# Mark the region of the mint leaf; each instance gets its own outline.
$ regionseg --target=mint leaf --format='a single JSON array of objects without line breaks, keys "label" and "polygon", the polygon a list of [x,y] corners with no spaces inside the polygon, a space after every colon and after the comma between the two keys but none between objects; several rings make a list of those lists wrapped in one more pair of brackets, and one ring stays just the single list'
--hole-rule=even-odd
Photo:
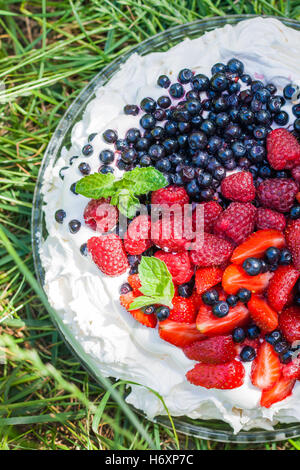
[{"label": "mint leaf", "polygon": [[142,257],[139,267],[139,275],[141,283],[141,286],[140,290],[143,296],[138,297],[130,304],[130,310],[154,304],[158,304],[165,305],[172,308],[172,300],[175,292],[172,277],[165,263],[159,259],[154,257]]},{"label": "mint leaf", "polygon": [[110,203],[117,206],[120,212],[126,216],[127,217],[131,219],[135,216],[136,212],[140,206],[140,202],[139,199],[134,196],[131,192],[126,189],[121,189],[114,193],[114,194],[111,199]]},{"label": "mint leaf", "polygon": [[78,181],[76,185],[76,192],[88,198],[97,199],[104,197],[108,197],[113,195],[115,191],[115,177],[111,173],[105,174],[97,173],[93,173],[93,174],[86,176]]},{"label": "mint leaf", "polygon": [[168,183],[164,175],[159,171],[152,167],[146,168],[136,168],[124,174],[122,179],[124,184],[129,183],[131,189],[137,195],[145,194],[151,191],[154,191],[166,186]]}]

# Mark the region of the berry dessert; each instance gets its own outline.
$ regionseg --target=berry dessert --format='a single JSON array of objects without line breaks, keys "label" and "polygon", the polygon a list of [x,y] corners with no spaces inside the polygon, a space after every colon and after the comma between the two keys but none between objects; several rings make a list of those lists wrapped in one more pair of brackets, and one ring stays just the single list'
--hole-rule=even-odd
[{"label": "berry dessert", "polygon": [[48,236],[40,250],[45,273],[45,289],[52,304],[102,374],[134,382],[126,400],[151,418],[165,413],[162,397],[171,415],[205,419],[220,419],[230,424],[235,432],[258,427],[270,429],[279,422],[300,422],[300,102],[299,33],[275,20],[257,18],[210,32],[198,39],[184,41],[166,52],[131,56],[109,83],[98,90],[95,98],[88,104],[82,120],[73,127],[71,149],[63,151],[54,166],[47,169],[44,187],[45,211]]}]

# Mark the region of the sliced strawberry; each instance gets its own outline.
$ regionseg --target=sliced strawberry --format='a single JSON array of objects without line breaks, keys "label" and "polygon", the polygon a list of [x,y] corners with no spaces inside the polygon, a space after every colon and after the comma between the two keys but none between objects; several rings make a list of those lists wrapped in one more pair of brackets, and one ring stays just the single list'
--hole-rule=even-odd
[{"label": "sliced strawberry", "polygon": [[288,379],[281,377],[275,385],[271,389],[263,391],[261,396],[261,400],[260,402],[261,406],[268,408],[275,403],[283,400],[292,394],[292,391],[296,381],[294,380]]},{"label": "sliced strawberry", "polygon": [[250,312],[252,318],[255,323],[263,330],[267,333],[272,331],[277,328],[278,324],[278,316],[277,312],[273,310],[263,298],[252,294],[250,301],[248,303],[248,308]]},{"label": "sliced strawberry", "polygon": [[202,362],[208,364],[223,364],[232,361],[236,357],[237,353],[236,345],[233,341],[231,336],[218,336],[214,337],[195,342],[190,345],[186,346],[183,350],[185,354],[189,359]]},{"label": "sliced strawberry", "polygon": [[291,343],[295,341],[300,341],[300,307],[295,306],[291,306],[291,307],[284,309],[279,317],[279,327],[282,332],[287,340]]},{"label": "sliced strawberry", "polygon": [[155,327],[157,323],[157,319],[154,313],[150,314],[146,314],[140,309],[132,310],[128,310],[130,306],[130,305],[133,301],[139,294],[137,294],[132,291],[131,291],[126,294],[121,295],[120,298],[120,302],[121,304],[137,321],[145,326],[152,328],[156,328]]},{"label": "sliced strawberry", "polygon": [[291,292],[300,276],[300,271],[297,270],[291,265],[287,266],[279,266],[269,284],[268,290],[267,292],[268,302],[271,307],[279,312],[280,312],[287,303]]},{"label": "sliced strawberry", "polygon": [[221,318],[216,317],[212,312],[212,308],[204,304],[200,308],[197,317],[196,322],[198,330],[202,333],[210,337],[218,335],[224,335],[229,333],[236,327],[243,326],[249,319],[249,312],[247,308],[243,304],[239,303],[234,307],[230,309],[229,313],[225,317]]},{"label": "sliced strawberry", "polygon": [[212,388],[221,389],[233,389],[241,386],[244,382],[245,370],[242,363],[235,360],[229,363],[216,365],[210,364],[196,364],[195,367],[186,374],[187,380],[191,383],[195,385],[204,387],[208,389]]},{"label": "sliced strawberry", "polygon": [[300,380],[300,357],[298,357],[294,359],[294,360],[287,364],[284,364],[282,368],[282,376],[287,379],[291,379]]},{"label": "sliced strawberry", "polygon": [[206,337],[198,331],[195,323],[191,324],[178,322],[167,319],[159,323],[159,336],[164,340],[178,347],[184,347],[196,341],[202,340]]},{"label": "sliced strawberry", "polygon": [[170,310],[169,320],[184,323],[194,323],[196,319],[196,310],[192,299],[178,296],[174,296],[172,300],[173,307],[171,311]]},{"label": "sliced strawberry", "polygon": [[277,230],[259,230],[256,232],[252,233],[248,239],[236,248],[233,253],[231,259],[232,263],[238,264],[242,264],[247,258],[252,257],[262,257],[267,249],[270,247],[274,247],[281,248],[285,245],[285,239],[283,233]]},{"label": "sliced strawberry", "polygon": [[221,282],[223,273],[222,269],[221,269],[217,267],[209,267],[205,268],[205,267],[197,270],[195,274],[195,282],[197,293],[200,294],[204,293],[207,290]]},{"label": "sliced strawberry", "polygon": [[253,276],[248,275],[241,266],[230,264],[225,270],[223,274],[222,285],[225,291],[229,294],[236,294],[240,288],[246,288],[250,290],[254,293],[260,293],[264,291],[268,286],[269,282],[273,275],[273,273],[268,272]]},{"label": "sliced strawberry", "polygon": [[190,298],[193,302],[196,310],[197,313],[199,309],[203,304],[202,295],[197,293],[198,292],[194,289]]},{"label": "sliced strawberry", "polygon": [[277,354],[269,343],[265,342],[260,346],[258,351],[257,356],[252,364],[251,377],[252,384],[258,387],[263,390],[267,390],[273,387],[279,379],[281,374],[281,364]]}]

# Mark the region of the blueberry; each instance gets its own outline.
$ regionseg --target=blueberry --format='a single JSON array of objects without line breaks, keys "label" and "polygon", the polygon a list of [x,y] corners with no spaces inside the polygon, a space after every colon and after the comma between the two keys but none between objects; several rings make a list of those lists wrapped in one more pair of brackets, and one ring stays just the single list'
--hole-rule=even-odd
[{"label": "blueberry", "polygon": [[193,72],[189,69],[185,68],[180,71],[178,75],[178,81],[183,84],[189,83],[193,77],[194,76]]},{"label": "blueberry", "polygon": [[249,152],[249,157],[252,162],[256,164],[262,162],[265,156],[265,154],[266,152],[264,147],[260,145],[253,145]]},{"label": "blueberry", "polygon": [[130,144],[135,144],[141,136],[140,130],[136,128],[130,128],[126,133],[126,137],[125,135],[126,141]]},{"label": "blueberry", "polygon": [[147,129],[152,129],[155,125],[155,118],[150,114],[145,114],[140,120],[140,124],[142,128]]},{"label": "blueberry", "polygon": [[292,351],[288,351],[284,353],[280,356],[280,362],[284,364],[287,364],[291,362],[293,358]]},{"label": "blueberry", "polygon": [[239,75],[242,75],[244,70],[244,66],[242,62],[234,57],[227,62],[227,67],[230,72],[235,73]]},{"label": "blueberry", "polygon": [[188,139],[188,143],[191,149],[198,150],[202,150],[207,144],[207,138],[204,132],[200,131],[196,132],[194,132],[189,135]]},{"label": "blueberry", "polygon": [[207,152],[199,150],[193,157],[192,160],[193,165],[198,168],[206,168],[206,167],[208,163],[209,157]]},{"label": "blueberry", "polygon": [[193,90],[200,91],[204,91],[208,90],[209,86],[209,81],[208,77],[202,74],[197,74],[192,78],[191,83]]},{"label": "blueberry", "polygon": [[159,108],[155,110],[152,114],[155,120],[158,121],[164,121],[166,118],[166,114],[165,110],[164,110],[160,108]]},{"label": "blueberry", "polygon": [[268,103],[268,109],[273,113],[279,113],[281,110],[282,105],[282,101],[280,96],[275,96],[271,98]]},{"label": "blueberry", "polygon": [[192,100],[199,100],[199,95],[197,91],[195,90],[191,90],[186,93],[186,99],[187,101]]},{"label": "blueberry", "polygon": [[289,120],[289,116],[287,112],[285,111],[280,111],[279,113],[275,114],[274,118],[274,122],[280,126],[283,126],[287,124]]},{"label": "blueberry", "polygon": [[242,133],[241,130],[241,129],[238,124],[232,123],[228,125],[225,130],[225,136],[231,139],[235,139],[233,140],[240,138]]},{"label": "blueberry", "polygon": [[88,157],[88,156],[92,155],[93,151],[93,148],[91,144],[86,144],[82,149],[82,153],[83,155]]},{"label": "blueberry", "polygon": [[80,252],[82,256],[87,256],[88,254],[88,252],[87,243],[83,243],[80,247]]},{"label": "blueberry", "polygon": [[298,87],[291,84],[289,84],[284,87],[283,92],[284,98],[288,99],[288,100],[292,99],[293,95],[297,92],[298,88]]},{"label": "blueberry", "polygon": [[150,157],[147,155],[143,155],[140,159],[140,161],[139,162],[141,167],[147,167],[151,166],[152,162]]},{"label": "blueberry", "polygon": [[253,131],[253,136],[257,139],[265,139],[267,137],[268,133],[268,129],[266,127],[262,126],[256,126]]},{"label": "blueberry", "polygon": [[246,336],[245,332],[243,328],[238,327],[234,329],[232,333],[232,338],[235,343],[241,343],[245,340]]},{"label": "blueberry", "polygon": [[219,113],[225,111],[229,106],[229,105],[225,97],[224,96],[220,96],[220,97],[214,99],[213,102],[213,108],[216,113]]},{"label": "blueberry", "polygon": [[239,159],[238,164],[239,167],[244,170],[248,170],[251,165],[251,164],[250,160],[245,157],[243,157]]},{"label": "blueberry", "polygon": [[177,140],[170,138],[166,138],[162,143],[163,148],[164,148],[166,153],[168,154],[172,153],[177,150],[178,146],[178,144]]},{"label": "blueberry", "polygon": [[298,133],[300,133],[300,118],[297,118],[294,122],[294,126],[293,124],[294,130]]},{"label": "blueberry", "polygon": [[125,282],[127,283],[123,283],[120,288],[120,295],[125,295],[132,291],[132,289],[129,283]]},{"label": "blueberry", "polygon": [[191,122],[192,125],[195,129],[199,129],[200,126],[203,121],[203,120],[202,116],[198,115],[192,117]]},{"label": "blueberry", "polygon": [[156,309],[154,305],[151,305],[143,308],[143,312],[148,315],[150,315],[156,312]]},{"label": "blueberry", "polygon": [[229,295],[226,300],[228,304],[232,307],[236,306],[239,300],[239,298],[235,295],[231,294],[233,295]]},{"label": "blueberry", "polygon": [[203,173],[199,175],[197,179],[198,183],[202,188],[206,188],[210,187],[213,178],[211,174],[206,172],[203,172]]},{"label": "blueberry", "polygon": [[157,319],[160,321],[162,321],[168,318],[170,314],[170,310],[169,308],[165,306],[162,306],[157,308],[156,313]]},{"label": "blueberry", "polygon": [[216,317],[221,318],[225,317],[229,312],[229,305],[224,301],[218,301],[213,305],[212,310],[213,313]]},{"label": "blueberry", "polygon": [[211,188],[206,188],[208,189],[202,189],[200,192],[200,197],[201,197],[203,201],[211,201],[214,196],[215,191]]},{"label": "blueberry", "polygon": [[210,136],[214,134],[215,132],[215,126],[213,122],[207,119],[206,119],[201,123],[200,128],[200,130],[204,132],[206,135]]},{"label": "blueberry", "polygon": [[265,102],[266,104],[271,97],[271,94],[269,90],[266,88],[259,88],[255,93],[255,98],[259,101],[265,104]]},{"label": "blueberry", "polygon": [[281,254],[279,249],[275,247],[270,247],[266,250],[265,255],[266,262],[272,265],[276,264],[279,262],[280,256]]},{"label": "blueberry", "polygon": [[160,108],[167,109],[171,104],[171,100],[169,96],[162,96],[158,98],[157,103],[158,104]]},{"label": "blueberry", "polygon": [[226,177],[226,171],[224,167],[220,165],[215,169],[213,173],[213,177],[218,181],[220,182],[221,181]]},{"label": "blueberry", "polygon": [[[150,140],[145,137],[140,137],[137,141],[135,145],[135,149],[139,151],[147,151],[150,145]],[[156,129],[156,128],[157,127],[153,128]],[[152,134],[152,131],[151,132]]]},{"label": "blueberry", "polygon": [[214,90],[220,92],[226,90],[228,86],[228,81],[225,74],[223,73],[215,73],[210,80],[210,85],[213,91]]},{"label": "blueberry", "polygon": [[269,344],[274,345],[279,341],[282,339],[282,335],[280,331],[279,330],[275,330],[265,335],[265,339]]},{"label": "blueberry", "polygon": [[118,160],[116,165],[119,170],[126,171],[130,170],[130,164],[126,163],[121,159]]},{"label": "blueberry", "polygon": [[251,296],[251,291],[245,288],[240,288],[237,293],[237,295],[240,301],[244,303],[246,303],[250,300]]},{"label": "blueberry", "polygon": [[267,165],[262,165],[264,166],[259,167],[259,169],[258,173],[261,178],[270,178],[272,175],[272,171],[271,167]]},{"label": "blueberry", "polygon": [[203,302],[207,305],[214,305],[219,299],[219,295],[217,290],[215,289],[211,289],[202,294],[202,298]]},{"label": "blueberry", "polygon": [[168,158],[162,158],[156,162],[155,167],[155,168],[161,172],[169,172],[171,168],[171,164]]},{"label": "blueberry", "polygon": [[179,146],[180,148],[181,146],[181,148],[186,146],[188,142],[188,135],[186,134],[182,134],[177,137],[177,142]]},{"label": "blueberry", "polygon": [[99,158],[102,163],[107,164],[112,163],[114,160],[114,152],[108,149],[105,149],[100,152]]},{"label": "blueberry", "polygon": [[69,222],[69,229],[72,234],[74,234],[78,232],[81,226],[81,225],[80,221],[79,221],[75,219],[74,219]]},{"label": "blueberry", "polygon": [[125,105],[123,109],[124,113],[124,114],[128,115],[132,115],[134,116],[138,115],[139,111],[139,107],[136,105]]},{"label": "blueberry", "polygon": [[128,148],[128,144],[126,140],[124,139],[118,139],[115,144],[117,150],[119,151],[123,151]]},{"label": "blueberry", "polygon": [[181,175],[184,182],[189,182],[194,179],[195,175],[195,169],[191,166],[183,166],[181,170]]},{"label": "blueberry", "polygon": [[254,122],[254,114],[251,110],[247,109],[248,110],[244,110],[240,111],[239,118],[240,122],[244,125],[248,125]]},{"label": "blueberry", "polygon": [[223,141],[219,136],[215,135],[209,138],[207,146],[208,151],[212,154],[215,154],[221,147],[223,143]]},{"label": "blueberry", "polygon": [[149,97],[145,97],[147,98],[143,98],[140,104],[141,109],[146,113],[150,113],[154,112],[157,106],[157,105],[156,101],[153,98]]},{"label": "blueberry", "polygon": [[220,112],[222,113],[218,113],[215,120],[216,125],[221,128],[225,128],[229,123],[230,122],[230,118],[228,114],[224,112]]},{"label": "blueberry", "polygon": [[232,144],[231,149],[235,157],[240,158],[244,156],[245,156],[246,152],[246,148],[244,144],[240,141],[237,141]]},{"label": "blueberry", "polygon": [[275,352],[279,353],[277,354],[282,354],[286,353],[289,349],[289,344],[284,340],[282,340],[275,343],[274,348]]},{"label": "blueberry", "polygon": [[184,94],[184,90],[183,86],[179,83],[175,83],[171,85],[169,91],[170,95],[175,99],[180,99]]},{"label": "blueberry", "polygon": [[279,262],[280,265],[290,265],[292,262],[292,255],[290,251],[287,249],[285,248],[281,250],[281,252]]},{"label": "blueberry", "polygon": [[83,162],[79,164],[78,168],[81,173],[81,174],[85,175],[89,175],[91,171],[91,168],[89,164],[85,162]]},{"label": "blueberry", "polygon": [[125,153],[124,151],[121,156],[122,160],[126,163],[132,163],[136,160],[137,156],[137,153],[135,149],[131,148],[126,150],[125,149]]},{"label": "blueberry", "polygon": [[211,69],[211,74],[213,75],[217,73],[225,73],[227,69],[225,64],[221,63],[215,63]]},{"label": "blueberry", "polygon": [[255,119],[258,124],[269,125],[271,122],[272,118],[270,113],[266,110],[260,110],[255,113]]},{"label": "blueberry", "polygon": [[238,92],[238,90],[239,92],[241,87],[240,83],[236,82],[234,82],[230,84],[228,90],[230,94],[233,94]]},{"label": "blueberry", "polygon": [[241,81],[247,85],[250,85],[252,81],[252,80],[251,76],[247,74],[244,74],[240,76],[241,80]]},{"label": "blueberry", "polygon": [[117,141],[118,137],[116,131],[115,131],[111,129],[108,129],[103,132],[102,136],[105,142],[110,143],[115,143]]},{"label": "blueberry", "polygon": [[168,88],[170,86],[171,82],[168,76],[164,75],[160,75],[162,76],[159,76],[157,82],[158,86],[162,87],[163,88]]},{"label": "blueberry", "polygon": [[264,88],[264,86],[263,82],[262,82],[258,80],[254,80],[256,81],[252,81],[251,86],[251,90],[255,93],[260,89]]},{"label": "blueberry", "polygon": [[290,218],[294,220],[299,219],[300,217],[300,205],[296,205],[292,207],[290,211]]},{"label": "blueberry", "polygon": [[256,325],[252,325],[247,328],[247,332],[246,333],[248,338],[251,339],[255,339],[259,337],[260,333],[260,328]]},{"label": "blueberry", "polygon": [[98,170],[98,172],[103,174],[114,173],[114,168],[108,165],[101,165]]},{"label": "blueberry", "polygon": [[169,121],[171,120],[167,121],[166,122],[164,128],[166,133],[171,136],[175,136],[177,133],[178,126],[176,122],[174,121]]},{"label": "blueberry", "polygon": [[60,209],[55,212],[55,219],[58,223],[62,224],[65,217],[66,217],[66,212],[62,209]]},{"label": "blueberry", "polygon": [[247,89],[242,91],[239,94],[239,99],[242,103],[247,105],[248,104],[253,100],[253,95],[251,91]]},{"label": "blueberry", "polygon": [[241,361],[246,362],[250,362],[254,360],[256,356],[256,352],[254,348],[250,346],[245,346],[242,350],[240,354]]},{"label": "blueberry", "polygon": [[299,103],[292,106],[292,111],[294,115],[296,118],[300,118],[300,105]]},{"label": "blueberry", "polygon": [[262,264],[260,259],[252,257],[248,258],[243,262],[243,268],[247,274],[251,276],[255,276],[261,273]]},{"label": "blueberry", "polygon": [[272,83],[268,83],[265,87],[271,94],[272,95],[274,95],[277,91],[277,87]]},{"label": "blueberry", "polygon": [[75,183],[72,183],[70,187],[70,191],[75,195],[79,195],[78,194],[76,191],[76,183],[78,182],[73,182]]},{"label": "blueberry", "polygon": [[165,156],[165,150],[163,146],[159,144],[152,144],[148,150],[148,154],[153,160],[157,161]]},{"label": "blueberry", "polygon": [[130,266],[134,266],[138,265],[141,259],[141,256],[137,255],[128,255],[128,261]]},{"label": "blueberry", "polygon": [[201,107],[201,102],[198,100],[190,100],[185,103],[185,108],[188,112],[190,115],[194,115],[198,114],[201,110],[202,106]]},{"label": "blueberry", "polygon": [[184,283],[186,284],[179,285],[178,288],[178,295],[185,298],[190,297],[192,294],[192,287],[190,283]]}]

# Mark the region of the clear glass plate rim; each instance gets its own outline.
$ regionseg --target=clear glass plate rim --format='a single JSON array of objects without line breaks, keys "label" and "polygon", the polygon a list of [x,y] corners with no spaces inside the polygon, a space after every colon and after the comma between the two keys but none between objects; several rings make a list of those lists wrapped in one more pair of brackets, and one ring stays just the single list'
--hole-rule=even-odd
[{"label": "clear glass plate rim", "polygon": [[[192,32],[194,28],[199,28],[199,33],[203,33],[210,27],[220,27],[226,24],[234,24],[243,20],[257,17],[259,15],[232,15],[220,17],[212,17],[187,23],[170,28],[151,37],[133,47],[121,56],[115,59],[101,70],[95,76],[83,89],[67,110],[59,122],[45,152],[39,172],[34,194],[32,213],[32,247],[35,271],[39,284],[43,289],[43,270],[39,253],[39,249],[42,238],[42,198],[41,189],[45,170],[51,160],[55,158],[69,130],[73,127],[75,118],[82,109],[92,97],[96,88],[102,85],[133,53],[152,52],[146,49],[161,39],[167,38],[171,40],[182,39],[182,32]],[[237,434],[227,430],[217,430],[184,422],[179,417],[173,417],[177,430],[182,433],[196,436],[205,439],[215,440],[221,442],[246,443],[252,442],[261,443],[298,437],[300,433],[300,424],[296,424],[289,427],[270,431],[259,430],[255,431],[242,431]],[[55,317],[49,312],[53,322],[69,348],[94,378],[99,381],[98,374],[89,358],[84,352],[69,330],[65,328],[58,315]],[[292,27],[300,29],[300,22],[288,18],[265,15],[259,17],[277,19]],[[170,425],[164,416],[155,420],[169,427]],[[139,414],[144,415],[140,411],[133,409]],[[176,37],[178,31],[181,37]]]}]

